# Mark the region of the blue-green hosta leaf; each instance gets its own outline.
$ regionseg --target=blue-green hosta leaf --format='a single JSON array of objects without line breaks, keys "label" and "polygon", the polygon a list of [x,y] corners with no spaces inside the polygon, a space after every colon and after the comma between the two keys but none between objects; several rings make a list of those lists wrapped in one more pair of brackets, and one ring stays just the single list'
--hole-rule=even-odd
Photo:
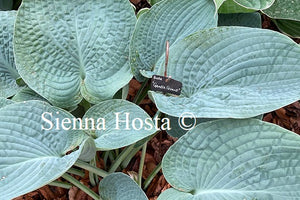
[{"label": "blue-green hosta leaf", "polygon": [[8,104],[13,104],[14,102],[10,100],[0,97],[0,109],[5,106],[10,105]]},{"label": "blue-green hosta leaf", "polygon": [[[166,115],[167,119],[168,117],[170,121],[170,125],[171,129],[170,130],[166,130],[168,134],[172,136],[172,137],[176,137],[178,138],[182,136],[192,129],[198,125],[209,121],[218,120],[217,118],[195,118],[189,113],[184,113],[186,114],[179,117],[175,117]],[[263,115],[259,115],[255,117],[253,117],[253,118],[261,120],[263,119]]]},{"label": "blue-green hosta leaf", "polygon": [[100,196],[102,200],[145,200],[149,199],[147,197],[140,187],[128,176],[123,173],[114,173],[112,174],[107,176],[100,182],[99,186],[99,190]]},{"label": "blue-green hosta leaf", "polygon": [[250,0],[234,0],[235,2],[244,7],[249,9],[260,10],[269,8],[275,1],[276,0],[254,0],[256,1]]},{"label": "blue-green hosta leaf", "polygon": [[[234,0],[234,2],[243,7],[248,9],[259,10],[266,9],[270,7],[275,1],[276,0],[255,0],[257,1],[249,0]],[[217,8],[219,9],[220,7],[226,0],[214,0]]]},{"label": "blue-green hosta leaf", "polygon": [[94,159],[96,154],[97,148],[96,148],[94,140],[92,138],[88,138],[88,140],[87,138],[83,147],[80,155],[78,159],[83,160],[81,161],[89,162],[93,159]]},{"label": "blue-green hosta leaf", "polygon": [[78,151],[65,155],[68,151],[72,150],[80,144],[84,138],[84,132],[77,130],[71,130],[67,131],[60,128],[57,131],[55,126],[50,130],[43,130],[42,127],[49,129],[51,124],[41,118],[44,112],[52,113],[53,118],[46,118],[56,125],[56,118],[62,119],[67,118],[72,118],[72,115],[65,111],[51,106],[47,103],[39,101],[29,101],[27,102],[17,103],[6,106],[0,109],[0,195],[2,200],[10,199],[34,190],[53,181],[59,177],[70,168],[79,157],[82,147]]},{"label": "blue-green hosta leaf", "polygon": [[0,11],[3,10],[1,11],[6,10],[11,10],[13,7],[13,0],[0,0]]},{"label": "blue-green hosta leaf", "polygon": [[87,111],[83,118],[83,122],[87,122],[86,127],[89,127],[89,131],[92,136],[96,138],[95,141],[97,148],[103,150],[107,150],[120,148],[134,143],[152,134],[156,131],[155,126],[150,116],[146,112],[136,105],[126,100],[115,99],[111,100],[104,101],[94,106]]},{"label": "blue-green hosta leaf", "polygon": [[300,0],[276,0],[274,4],[269,8],[263,11],[265,14],[272,18],[279,19],[286,19],[300,21],[300,11],[299,13],[300,7]]},{"label": "blue-green hosta leaf", "polygon": [[[170,51],[168,70],[169,75],[173,78],[183,83],[182,93],[180,97],[167,96],[159,93],[151,92],[149,94],[161,112],[174,116],[179,116],[185,112],[193,113],[198,118],[247,118],[268,112],[292,103],[300,98],[300,47],[288,37],[273,31],[260,29],[241,27],[220,27],[209,30],[200,31],[187,37],[173,46]],[[163,58],[157,63],[164,63]],[[163,74],[162,69],[158,73]]]},{"label": "blue-green hosta leaf", "polygon": [[163,0],[148,0],[149,4],[153,6],[155,4]]},{"label": "blue-green hosta leaf", "polygon": [[[184,192],[171,188],[166,190],[160,194],[157,200],[198,200],[192,195],[194,194]],[[219,199],[217,200],[222,200],[220,199]]]},{"label": "blue-green hosta leaf", "polygon": [[274,22],[281,32],[282,32],[286,34],[291,37],[296,38],[300,38],[300,21],[289,20],[279,19],[275,19]]},{"label": "blue-green hosta leaf", "polygon": [[261,28],[262,26],[261,20],[261,16],[259,13],[255,12],[256,13],[244,13],[226,14],[219,14],[218,21],[218,26],[243,26],[257,28]]},{"label": "blue-green hosta leaf", "polygon": [[296,200],[300,195],[299,186],[300,188],[300,136],[294,133],[272,124],[253,119],[245,120],[219,120],[201,124],[182,137],[168,150],[163,159],[162,163],[162,167],[165,178],[174,188],[161,195],[158,200],[182,200],[184,199],[199,200],[207,199],[212,200],[241,200],[245,199],[250,200],[256,199],[275,200]]},{"label": "blue-green hosta leaf", "polygon": [[112,98],[117,91],[129,82],[132,77],[130,70],[128,58],[129,54],[129,42],[136,20],[135,16],[129,1],[119,0],[63,0],[54,2],[51,0],[24,0],[18,12],[15,28],[15,36],[14,43],[17,67],[21,76],[28,85],[35,91],[53,104],[60,107],[71,107],[76,105],[81,101],[82,97],[91,102],[96,103],[101,100]]},{"label": "blue-green hosta leaf", "polygon": [[4,97],[5,98],[9,97],[13,95],[20,89],[16,82],[16,81],[19,77],[19,75],[16,69],[15,65],[13,49],[13,34],[14,24],[16,16],[16,11],[0,11],[0,97]]},{"label": "blue-green hosta leaf", "polygon": [[33,100],[48,101],[42,97],[32,90],[30,88],[26,87],[22,89],[18,92],[16,94],[12,99],[13,101],[17,101],[17,102]]},{"label": "blue-green hosta leaf", "polygon": [[144,79],[140,74],[140,70],[145,70],[149,71],[153,69],[159,59],[165,52],[166,47],[165,46],[167,41],[169,41],[171,46],[177,41],[198,30],[209,28],[217,26],[217,16],[215,16],[215,7],[213,1],[209,0],[170,0],[166,1],[162,1],[154,5],[149,11],[142,14],[138,19],[133,35],[130,46],[130,64],[135,77],[140,81]]},{"label": "blue-green hosta leaf", "polygon": [[226,0],[220,7],[218,11],[220,13],[248,13],[254,12],[256,11],[252,9],[248,9],[238,4],[233,0]]}]

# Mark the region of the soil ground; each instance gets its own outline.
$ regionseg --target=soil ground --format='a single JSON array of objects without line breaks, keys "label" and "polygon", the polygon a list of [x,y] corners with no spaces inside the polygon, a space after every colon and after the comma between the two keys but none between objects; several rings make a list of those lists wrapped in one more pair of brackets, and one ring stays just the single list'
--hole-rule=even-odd
[{"label": "soil ground", "polygon": [[[14,200],[92,200],[89,196],[74,186],[69,190],[51,186],[45,186],[30,193],[17,198]],[[164,132],[161,132],[148,143],[147,153],[146,156],[143,178],[146,178],[158,164],[167,150],[176,140]],[[300,134],[300,105],[299,101],[285,107],[264,115],[263,120],[276,124],[294,132]],[[161,172],[159,172],[145,192],[150,200],[155,200],[161,192],[170,187]],[[141,152],[138,152],[129,164],[127,168],[122,171],[129,174],[133,174],[138,171]],[[148,113],[153,116],[157,110],[155,106],[150,99],[147,98],[139,105]],[[133,78],[130,83],[130,87],[128,99],[132,101],[141,84]],[[263,24],[263,28],[271,29],[278,31],[274,23],[266,16],[262,16]],[[150,7],[146,0],[131,0],[138,10],[145,7]],[[79,180],[86,185],[92,188],[97,193],[97,187],[91,187],[87,172],[84,177],[74,176]],[[103,161],[99,160],[98,167],[103,168]],[[295,42],[300,43],[299,39]],[[98,156],[101,156],[99,152]]]}]

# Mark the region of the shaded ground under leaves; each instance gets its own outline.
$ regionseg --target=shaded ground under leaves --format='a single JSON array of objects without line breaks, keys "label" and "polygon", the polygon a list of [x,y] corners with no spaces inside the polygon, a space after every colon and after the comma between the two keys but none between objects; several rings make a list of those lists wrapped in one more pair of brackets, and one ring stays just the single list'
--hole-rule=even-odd
[{"label": "shaded ground under leaves", "polygon": [[[87,195],[82,191],[75,187],[73,187],[69,190],[47,185],[35,191],[14,199],[17,200],[92,200],[92,198]],[[143,177],[145,180],[153,170],[161,161],[163,156],[167,150],[176,140],[164,132],[161,132],[148,143],[147,153],[146,156]],[[276,124],[294,132],[300,134],[300,104],[299,101],[282,108],[281,108],[273,112],[265,114],[263,120],[269,122]],[[159,194],[171,186],[169,185],[160,171],[155,177],[145,192],[150,200],[156,200]],[[140,150],[134,157],[123,172],[132,175],[138,172],[141,152]],[[155,106],[148,97],[142,101],[140,105],[149,115],[153,116],[157,110]],[[132,101],[141,85],[139,82],[134,79],[130,81],[130,86],[128,100]],[[263,24],[263,28],[271,29],[277,31],[278,30],[274,23],[266,16],[262,16]],[[88,171],[86,172],[84,177],[73,176],[98,193],[98,186],[92,187],[89,181]],[[145,0],[131,0],[133,4],[135,4],[138,10],[145,7],[151,7]],[[100,161],[97,165],[97,167],[104,168],[103,161],[100,157],[100,152],[98,155]],[[300,43],[299,39],[295,42]]]}]

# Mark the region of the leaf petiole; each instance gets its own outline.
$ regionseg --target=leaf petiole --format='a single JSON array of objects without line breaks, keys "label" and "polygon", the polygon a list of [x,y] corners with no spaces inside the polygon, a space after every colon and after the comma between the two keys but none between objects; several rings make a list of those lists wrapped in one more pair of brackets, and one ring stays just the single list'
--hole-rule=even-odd
[{"label": "leaf petiole", "polygon": [[70,189],[72,186],[72,184],[59,181],[54,181],[48,184],[48,185],[62,188],[66,189]]},{"label": "leaf petiole", "polygon": [[70,168],[67,172],[71,174],[77,175],[81,177],[84,177],[85,173],[82,171],[78,169],[72,168]]},{"label": "leaf petiole", "polygon": [[100,196],[98,195],[93,191],[89,188],[78,181],[78,180],[66,173],[61,177],[63,178],[71,183],[75,186],[77,187],[83,191],[87,194],[94,199],[99,200],[100,200]]},{"label": "leaf petiole", "polygon": [[134,149],[135,143],[125,148],[119,155],[115,160],[113,164],[112,163],[110,170],[109,168],[109,173],[111,173],[115,172],[122,162],[131,152]]},{"label": "leaf petiole", "polygon": [[139,168],[138,179],[138,184],[141,188],[142,184],[142,176],[144,165],[144,164],[146,153],[148,141],[146,142],[145,142],[143,146],[142,151],[140,162]]},{"label": "leaf petiole", "polygon": [[149,186],[153,179],[158,173],[162,168],[162,163],[160,162],[156,167],[147,178],[144,182],[143,189],[146,190],[148,186]]},{"label": "leaf petiole", "polygon": [[77,160],[74,165],[81,168],[89,171],[99,176],[104,178],[104,177],[108,175],[108,172],[105,171],[89,164],[79,160]]}]

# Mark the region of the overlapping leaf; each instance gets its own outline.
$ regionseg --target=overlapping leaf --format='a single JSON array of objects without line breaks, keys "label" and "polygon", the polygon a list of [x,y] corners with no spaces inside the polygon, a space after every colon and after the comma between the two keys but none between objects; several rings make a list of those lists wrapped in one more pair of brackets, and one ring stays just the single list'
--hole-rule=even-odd
[{"label": "overlapping leaf", "polygon": [[222,4],[219,9],[218,12],[221,13],[248,13],[255,12],[255,10],[253,9],[249,9],[242,6],[238,4],[233,0],[227,0],[223,3],[222,1]]},{"label": "overlapping leaf", "polygon": [[138,19],[133,35],[130,46],[130,60],[132,69],[135,77],[139,80],[143,80],[143,78],[140,74],[140,70],[145,70],[149,71],[154,68],[158,60],[165,52],[166,47],[165,46],[167,39],[172,46],[178,40],[198,30],[209,28],[217,26],[217,16],[215,16],[215,7],[213,1],[209,0],[171,0],[167,1],[162,1],[156,4],[149,10],[142,14]]},{"label": "overlapping leaf", "polygon": [[94,159],[95,159],[97,149],[96,148],[95,143],[93,139],[94,138],[90,138],[86,139],[85,143],[82,148],[81,153],[78,159],[83,160],[81,161],[89,162]]},{"label": "overlapping leaf", "polygon": [[[1,199],[11,199],[20,195],[27,193],[51,182],[59,177],[71,167],[79,157],[82,147],[78,151],[65,155],[68,151],[72,150],[80,144],[85,137],[84,133],[79,130],[64,130],[60,125],[57,130],[56,117],[60,121],[66,118],[72,118],[73,116],[64,110],[53,107],[44,102],[38,101],[27,101],[29,102],[17,103],[8,105],[0,109],[0,189],[0,193]],[[42,118],[44,112],[50,113],[44,116],[47,121]],[[54,125],[51,130],[51,123]],[[44,128],[50,130],[42,130]]]},{"label": "overlapping leaf", "polygon": [[96,146],[98,149],[107,150],[120,148],[134,143],[152,134],[156,131],[155,126],[150,116],[138,106],[132,103],[125,100],[113,99],[115,100],[110,100],[104,101],[94,106],[87,111],[83,119],[84,123],[86,123],[86,127],[89,127],[90,133],[95,139]]},{"label": "overlapping leaf", "polygon": [[108,176],[107,176],[100,182],[99,187],[100,196],[102,200],[134,200],[132,199],[141,200],[145,200],[149,199],[147,197],[140,187],[128,176],[123,173],[114,173]]},{"label": "overlapping leaf", "polygon": [[19,77],[19,75],[16,69],[15,65],[13,49],[13,34],[14,24],[16,16],[16,11],[0,11],[0,97],[4,97],[5,98],[9,97],[13,95],[20,89],[16,82],[16,81]]},{"label": "overlapping leaf", "polygon": [[296,38],[300,38],[300,21],[288,20],[280,19],[276,19],[278,20],[274,20],[274,22],[281,32],[285,33],[286,34],[291,37]]},{"label": "overlapping leaf", "polygon": [[46,101],[45,99],[36,93],[32,90],[30,88],[26,87],[27,88],[22,88],[19,92],[18,91],[12,99],[14,101],[20,102],[22,101],[37,100]]},{"label": "overlapping leaf", "polygon": [[[257,10],[266,9],[270,7],[275,1],[276,0],[258,0],[254,1],[250,0],[233,0],[232,3],[234,2],[243,7],[249,9]],[[214,0],[217,8],[221,8],[219,7],[226,1],[224,0]]]},{"label": "overlapping leaf", "polygon": [[96,103],[101,100],[112,98],[117,91],[129,82],[132,77],[130,70],[128,59],[129,53],[129,42],[136,20],[132,7],[128,1],[120,0],[64,0],[60,1],[44,0],[24,0],[18,12],[15,29],[15,36],[14,43],[17,67],[21,76],[30,87],[53,104],[62,107],[71,107],[76,105],[81,101],[82,96],[91,102]]},{"label": "overlapping leaf", "polygon": [[154,4],[159,2],[163,0],[148,0],[148,1],[150,5],[154,5]]},{"label": "overlapping leaf", "polygon": [[162,200],[183,200],[181,199],[198,200],[206,199],[213,200],[225,200],[258,199],[287,200],[297,199],[300,195],[299,186],[300,188],[300,149],[299,147],[300,137],[296,134],[272,124],[252,119],[246,120],[221,120],[209,122],[201,124],[182,137],[168,150],[163,159],[162,166],[164,175],[166,179],[174,188],[166,191],[157,199]]},{"label": "overlapping leaf", "polygon": [[269,8],[265,10],[262,11],[269,16],[269,17],[277,19],[286,19],[300,21],[300,11],[299,13],[300,7],[300,0],[276,0],[274,4]]},{"label": "overlapping leaf", "polygon": [[255,0],[257,1],[249,0],[234,0],[235,2],[244,7],[249,9],[260,10],[269,8],[275,1],[276,0]]},{"label": "overlapping leaf", "polygon": [[[172,116],[179,116],[185,112],[193,113],[196,117],[213,118],[247,118],[271,111],[289,104],[299,99],[300,93],[300,46],[287,37],[274,31],[260,29],[241,27],[222,27],[204,31],[200,31],[187,37],[170,48],[170,55],[168,69],[169,76],[183,83],[182,93],[180,97],[167,96],[156,92],[149,92],[159,110]],[[156,73],[163,74],[163,68]],[[158,63],[164,63],[163,58]]]}]

